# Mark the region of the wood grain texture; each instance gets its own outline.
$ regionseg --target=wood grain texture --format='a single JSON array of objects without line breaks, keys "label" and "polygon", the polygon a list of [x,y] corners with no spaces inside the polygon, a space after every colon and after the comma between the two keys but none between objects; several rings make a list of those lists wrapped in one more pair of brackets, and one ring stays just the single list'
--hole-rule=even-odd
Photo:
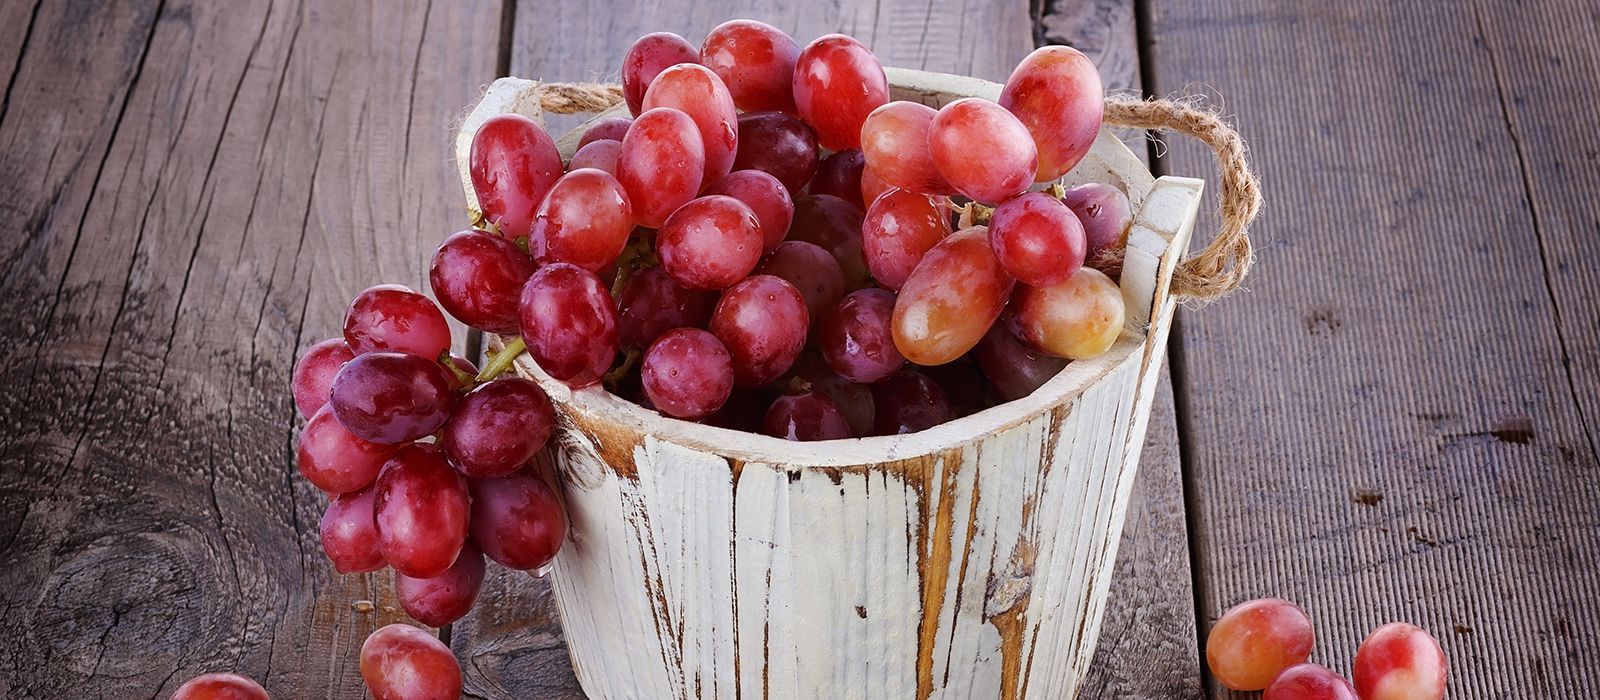
[{"label": "wood grain texture", "polygon": [[[1600,181],[1591,113],[1600,84],[1593,3],[1465,3],[1446,12],[1423,3],[1366,1],[1289,7],[1275,2],[1152,2],[1157,93],[1209,85],[1250,142],[1269,205],[1258,227],[1259,263],[1245,293],[1183,316],[1177,391],[1186,417],[1203,614],[1209,621],[1234,602],[1266,594],[1303,603],[1318,624],[1318,660],[1344,671],[1366,632],[1389,620],[1410,620],[1436,633],[1450,658],[1452,698],[1589,697],[1600,691],[1600,525],[1593,411],[1600,344],[1593,292],[1600,277],[1594,192]],[[1171,173],[1209,172],[1209,153],[1175,142],[1168,163]]]},{"label": "wood grain texture", "polygon": [[[356,649],[372,626],[398,618],[386,576],[336,577],[321,555],[316,530],[325,499],[294,473],[292,445],[298,423],[286,384],[297,351],[337,331],[345,299],[380,278],[419,286],[428,250],[462,220],[448,160],[446,127],[455,110],[494,74],[494,41],[479,50],[460,36],[498,36],[498,3],[200,3],[166,2],[42,3],[31,20],[6,3],[4,36],[23,25],[0,126],[0,212],[5,216],[0,322],[0,415],[8,425],[0,465],[0,694],[6,697],[156,697],[203,670],[236,670],[256,677],[278,697],[359,696]],[[356,612],[357,600],[375,601],[372,612]]]}]

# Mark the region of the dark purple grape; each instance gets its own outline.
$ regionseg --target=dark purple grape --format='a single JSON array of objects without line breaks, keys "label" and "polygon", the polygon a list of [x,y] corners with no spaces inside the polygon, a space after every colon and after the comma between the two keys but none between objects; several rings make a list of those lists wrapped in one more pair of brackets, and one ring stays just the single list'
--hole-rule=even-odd
[{"label": "dark purple grape", "polygon": [[859,209],[866,210],[866,204],[863,200],[861,181],[865,164],[863,153],[860,149],[850,149],[833,153],[821,159],[817,172],[810,182],[807,193],[814,195],[822,194],[836,196],[854,205]]},{"label": "dark purple grape", "polygon": [[802,294],[811,319],[820,319],[845,294],[843,274],[836,260],[826,251],[814,244],[801,241],[784,241],[776,246],[760,264],[756,273],[775,276],[790,282]]},{"label": "dark purple grape", "polygon": [[1012,401],[1029,395],[1061,371],[1068,364],[1067,360],[1051,356],[1026,346],[1009,331],[1006,323],[996,323],[973,351],[973,356],[1002,401]]},{"label": "dark purple grape", "polygon": [[459,401],[454,414],[443,430],[439,443],[452,464],[465,475],[476,477],[496,477],[509,475],[525,465],[544,447],[553,430],[556,418],[552,405],[545,392],[534,382],[516,376],[502,376],[476,388]]},{"label": "dark purple grape", "polygon": [[435,433],[447,420],[454,406],[454,381],[449,372],[437,363],[418,356],[391,352],[374,352],[357,356],[342,368],[333,383],[331,406],[340,423],[354,436],[373,442],[392,445],[410,442]]},{"label": "dark purple grape", "polygon": [[741,115],[738,120],[738,148],[733,165],[735,171],[749,169],[764,171],[776,177],[789,191],[792,196],[798,194],[814,176],[819,166],[818,146],[815,132],[798,118],[779,112],[756,112]]},{"label": "dark purple grape", "polygon": [[769,408],[763,422],[763,433],[793,441],[815,441],[852,438],[852,431],[845,417],[833,400],[819,391],[811,390],[804,393],[780,396]]},{"label": "dark purple grape", "polygon": [[805,355],[793,367],[794,376],[804,381],[810,388],[821,392],[833,400],[845,417],[854,437],[866,437],[873,434],[874,414],[874,403],[871,388],[867,385],[851,382],[838,375],[819,355]]},{"label": "dark purple grape", "polygon": [[534,570],[546,566],[558,553],[567,530],[567,520],[560,504],[551,488],[539,477],[523,472],[508,477],[493,479],[473,479],[469,481],[472,500],[471,529],[472,538],[485,555],[508,568],[523,570]]},{"label": "dark purple grape", "polygon": [[881,435],[907,434],[921,431],[951,420],[954,416],[953,410],[944,392],[934,380],[918,372],[903,370],[872,386],[876,412],[874,424],[875,433]]},{"label": "dark purple grape", "polygon": [[618,330],[620,343],[625,347],[646,348],[660,335],[675,328],[686,327],[703,328],[708,324],[717,299],[716,292],[691,290],[676,283],[661,267],[653,266],[635,271],[618,298]]}]

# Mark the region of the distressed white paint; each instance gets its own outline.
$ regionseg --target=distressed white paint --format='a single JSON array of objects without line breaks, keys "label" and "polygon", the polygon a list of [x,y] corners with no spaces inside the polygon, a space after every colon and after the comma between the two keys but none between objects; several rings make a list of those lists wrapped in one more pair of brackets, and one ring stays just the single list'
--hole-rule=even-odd
[{"label": "distressed white paint", "polygon": [[[523,357],[518,370],[543,384],[561,407],[564,423],[554,456],[572,521],[571,538],[553,565],[556,596],[575,667],[585,690],[594,698],[755,697],[900,698],[1074,697],[1091,660],[1172,311],[1167,282],[1192,230],[1201,183],[1183,178],[1153,178],[1118,140],[1103,131],[1090,154],[1064,182],[1109,181],[1128,192],[1137,212],[1121,283],[1129,305],[1128,326],[1116,345],[1102,357],[1073,363],[1031,396],[917,434],[819,443],[797,443],[667,419],[593,388],[570,392]],[[889,69],[895,97],[938,105],[960,95],[995,96],[999,86],[974,79]],[[498,81],[465,124],[527,103],[530,82]],[[575,147],[576,132],[557,141],[566,155]]]}]

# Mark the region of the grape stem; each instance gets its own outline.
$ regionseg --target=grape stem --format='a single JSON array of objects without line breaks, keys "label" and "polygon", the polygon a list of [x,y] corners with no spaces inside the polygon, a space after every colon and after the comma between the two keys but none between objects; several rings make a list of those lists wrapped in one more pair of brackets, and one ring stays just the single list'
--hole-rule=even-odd
[{"label": "grape stem", "polygon": [[616,264],[617,273],[611,289],[611,296],[615,299],[619,299],[631,278],[633,271],[633,265],[638,253],[636,242],[631,242],[624,247]]},{"label": "grape stem", "polygon": [[507,344],[498,352],[491,356],[489,361],[476,377],[476,382],[480,384],[490,381],[508,371],[513,367],[515,359],[521,355],[526,349],[525,341],[519,336]]},{"label": "grape stem", "polygon": [[602,383],[610,389],[615,389],[617,385],[629,372],[642,354],[640,350],[631,347],[624,350],[624,359],[618,366],[605,374],[602,379]]},{"label": "grape stem", "polygon": [[436,360],[453,375],[462,386],[462,392],[469,391],[475,387],[478,382],[477,378],[473,375],[466,372],[459,368],[452,359],[448,350],[447,350]]},{"label": "grape stem", "polygon": [[956,206],[955,210],[959,213],[958,225],[959,229],[966,229],[978,225],[986,225],[991,219],[995,209],[981,204],[975,201],[962,205]]}]

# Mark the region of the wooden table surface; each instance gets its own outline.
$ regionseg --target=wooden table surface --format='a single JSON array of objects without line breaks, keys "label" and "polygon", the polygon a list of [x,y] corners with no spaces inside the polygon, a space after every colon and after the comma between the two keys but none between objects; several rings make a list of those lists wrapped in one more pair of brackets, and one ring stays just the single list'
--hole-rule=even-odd
[{"label": "wooden table surface", "polygon": [[[836,30],[859,36],[887,64],[1001,79],[1035,45],[1069,43],[1094,56],[1111,88],[1154,95],[1206,95],[1237,120],[1265,185],[1257,267],[1244,293],[1180,312],[1086,698],[1227,696],[1201,670],[1202,631],[1230,604],[1266,594],[1291,598],[1309,610],[1320,634],[1315,658],[1344,671],[1367,630],[1396,619],[1432,629],[1451,658],[1451,698],[1587,698],[1600,694],[1600,134],[1600,9],[1595,2],[1236,0],[839,0],[824,3],[726,0],[360,2],[7,0],[0,4],[0,286],[0,697],[163,697],[191,675],[218,669],[249,673],[282,698],[360,696],[357,647],[374,626],[401,619],[388,575],[336,576],[321,554],[316,530],[325,499],[294,472],[296,417],[287,382],[297,352],[337,332],[346,300],[377,281],[423,288],[430,249],[466,221],[447,146],[451,122],[495,76],[614,80],[622,53],[638,34],[667,29],[698,39],[721,20],[748,15],[807,39]],[[543,580],[496,571],[472,616],[440,632],[460,657],[473,696],[580,698]],[[1177,142],[1149,149],[1158,172],[1202,176],[1215,168],[1201,147]]]}]

